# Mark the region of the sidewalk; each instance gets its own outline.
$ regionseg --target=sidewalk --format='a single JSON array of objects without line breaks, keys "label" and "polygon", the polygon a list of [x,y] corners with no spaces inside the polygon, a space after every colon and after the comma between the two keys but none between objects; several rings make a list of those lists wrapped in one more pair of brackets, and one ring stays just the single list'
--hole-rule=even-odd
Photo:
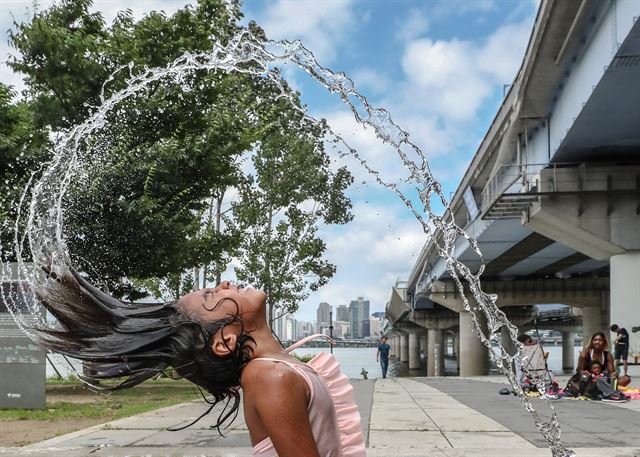
[{"label": "sidewalk", "polygon": [[[411,456],[468,457],[510,456],[527,457],[551,456],[551,452],[535,427],[532,417],[521,407],[519,399],[513,396],[500,396],[497,391],[505,384],[501,377],[468,378],[446,378],[407,378],[368,380],[354,380],[355,396],[361,411],[368,457],[407,457]],[[165,429],[186,424],[205,411],[203,402],[191,402],[103,424],[22,448],[0,448],[0,456],[42,455],[67,457],[92,456],[250,457],[251,451],[248,433],[241,413],[223,438],[208,427],[217,412],[184,431],[170,432]],[[617,404],[564,400],[554,402],[563,430],[563,444],[574,449],[578,457],[640,457],[640,402]],[[534,406],[543,416],[549,413],[545,400],[533,399]]]}]

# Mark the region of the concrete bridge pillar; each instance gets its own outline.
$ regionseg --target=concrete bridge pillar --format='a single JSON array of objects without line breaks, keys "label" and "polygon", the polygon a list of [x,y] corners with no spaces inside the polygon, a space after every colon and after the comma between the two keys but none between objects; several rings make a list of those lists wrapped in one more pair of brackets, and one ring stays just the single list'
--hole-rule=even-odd
[{"label": "concrete bridge pillar", "polygon": [[458,331],[453,334],[454,342],[454,349],[456,360],[456,365],[457,371],[459,374],[460,370],[460,332]]},{"label": "concrete bridge pillar", "polygon": [[562,362],[563,372],[568,373],[572,373],[574,370],[574,345],[575,333],[571,331],[562,331]]},{"label": "concrete bridge pillar", "polygon": [[445,350],[443,333],[441,330],[432,328],[428,330],[428,347],[429,349],[427,361],[427,376],[444,376],[444,354]]},{"label": "concrete bridge pillar", "polygon": [[636,250],[617,255],[611,257],[610,262],[610,323],[618,325],[627,329],[629,333],[629,351],[637,354],[640,350],[640,332],[636,333],[631,332],[631,327],[640,326],[640,250]]},{"label": "concrete bridge pillar", "polygon": [[593,306],[589,307],[582,307],[583,319],[583,331],[584,345],[587,345],[591,337],[595,332],[600,331],[604,331],[602,320],[602,314],[601,310],[599,306]]},{"label": "concrete bridge pillar", "polygon": [[424,360],[426,361],[428,357],[428,336],[427,332],[423,332],[425,333],[420,333],[420,341]]},{"label": "concrete bridge pillar", "polygon": [[[460,376],[464,377],[480,375],[487,375],[489,366],[488,350],[479,340],[474,331],[472,319],[470,312],[463,311],[459,314],[460,326],[460,350],[459,354],[460,366]],[[478,315],[481,326],[484,320],[483,316]]]},{"label": "concrete bridge pillar", "polygon": [[411,332],[408,336],[408,346],[409,355],[408,353],[409,363],[409,369],[418,369],[421,367],[420,350],[420,335],[416,332]]},{"label": "concrete bridge pillar", "polygon": [[403,334],[399,336],[400,340],[400,361],[403,362],[409,362],[409,334]]},{"label": "concrete bridge pillar", "polygon": [[400,360],[401,354],[401,339],[400,335],[395,335],[394,338],[395,355],[396,359]]},{"label": "concrete bridge pillar", "polygon": [[508,327],[504,326],[501,330],[501,343],[503,347],[509,355],[514,355],[517,351],[516,345],[514,343],[510,333]]}]

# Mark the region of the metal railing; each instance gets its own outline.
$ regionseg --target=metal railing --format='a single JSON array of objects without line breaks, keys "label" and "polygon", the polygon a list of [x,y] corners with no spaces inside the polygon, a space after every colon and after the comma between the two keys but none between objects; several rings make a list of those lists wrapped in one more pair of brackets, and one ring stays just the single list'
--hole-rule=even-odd
[{"label": "metal railing", "polygon": [[530,194],[537,195],[556,193],[602,192],[640,191],[640,166],[636,165],[622,166],[588,166],[578,163],[545,163],[541,164],[518,164],[501,166],[498,171],[489,181],[483,190],[481,196],[481,212],[484,213],[504,195]]}]

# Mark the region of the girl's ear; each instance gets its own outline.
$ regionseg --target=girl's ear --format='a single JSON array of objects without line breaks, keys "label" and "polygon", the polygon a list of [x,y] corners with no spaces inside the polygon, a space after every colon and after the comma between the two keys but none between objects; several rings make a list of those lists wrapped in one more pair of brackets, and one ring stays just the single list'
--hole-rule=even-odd
[{"label": "girl's ear", "polygon": [[225,332],[221,329],[213,336],[212,345],[212,350],[214,354],[220,357],[224,357],[228,355],[235,349],[237,342],[238,335],[234,331],[229,329]]}]

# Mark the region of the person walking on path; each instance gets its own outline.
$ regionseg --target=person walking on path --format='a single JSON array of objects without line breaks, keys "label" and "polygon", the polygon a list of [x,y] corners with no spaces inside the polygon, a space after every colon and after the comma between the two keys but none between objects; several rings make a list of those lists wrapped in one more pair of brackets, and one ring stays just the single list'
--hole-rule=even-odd
[{"label": "person walking on path", "polygon": [[625,328],[620,327],[616,324],[612,324],[610,328],[611,331],[616,333],[616,337],[614,340],[614,358],[617,364],[619,360],[622,360],[624,376],[627,376],[628,370],[629,335],[628,332]]},{"label": "person walking on path", "polygon": [[387,372],[389,360],[390,345],[387,342],[387,338],[383,336],[380,341],[377,352],[376,357],[377,361],[379,361],[381,366],[382,373],[382,377],[385,378],[387,377]]}]

